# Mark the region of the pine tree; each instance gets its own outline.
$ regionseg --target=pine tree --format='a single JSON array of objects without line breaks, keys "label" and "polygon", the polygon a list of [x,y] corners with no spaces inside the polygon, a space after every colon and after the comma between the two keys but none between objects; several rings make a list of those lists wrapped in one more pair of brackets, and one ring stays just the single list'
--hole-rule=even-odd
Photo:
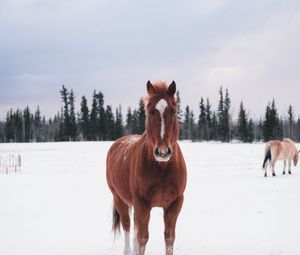
[{"label": "pine tree", "polygon": [[190,129],[189,134],[190,132],[191,137],[190,137],[192,141],[196,141],[198,137],[197,136],[197,129],[195,123],[195,119],[193,111],[191,110],[189,119],[190,121]]},{"label": "pine tree", "polygon": [[70,140],[75,141],[77,136],[77,127],[75,111],[75,98],[72,88],[68,98],[69,102],[68,102],[70,106],[69,112],[70,120],[68,134]]},{"label": "pine tree", "polygon": [[145,122],[146,118],[145,107],[144,100],[142,99],[140,99],[139,104],[139,108],[137,112],[138,116],[138,134],[142,134],[145,130]]},{"label": "pine tree", "polygon": [[263,128],[263,133],[264,141],[268,141],[274,139],[278,139],[282,138],[282,127],[280,122],[275,104],[275,100],[273,100],[270,108],[270,104],[266,107],[265,120],[264,119],[262,130]]},{"label": "pine tree", "polygon": [[199,105],[200,113],[198,120],[198,136],[200,140],[205,140],[207,137],[207,123],[206,108],[204,103],[204,99],[201,97]]},{"label": "pine tree", "polygon": [[187,140],[191,140],[191,127],[190,114],[190,110],[189,106],[186,106],[185,111],[185,115],[184,113],[185,118],[184,119],[184,139]]},{"label": "pine tree", "polygon": [[89,136],[93,141],[98,140],[99,140],[97,129],[98,129],[98,122],[97,105],[97,94],[95,90],[94,90],[92,102],[91,112],[90,117],[90,125]]},{"label": "pine tree", "polygon": [[82,134],[83,140],[85,140],[85,141],[90,139],[89,128],[89,110],[86,97],[84,96],[82,96],[81,107],[79,123],[81,132]]},{"label": "pine tree", "polygon": [[248,140],[248,121],[245,109],[244,108],[243,102],[241,102],[240,105],[240,109],[238,118],[237,131],[237,135],[240,141],[247,142]]},{"label": "pine tree", "polygon": [[247,142],[252,143],[254,140],[254,124],[252,119],[250,118],[248,125],[248,133]]},{"label": "pine tree", "polygon": [[126,135],[134,133],[132,131],[132,129],[133,115],[131,109],[131,107],[128,107],[127,111],[126,118],[125,133]]},{"label": "pine tree", "polygon": [[292,106],[290,105],[288,109],[288,115],[289,131],[289,137],[292,139],[294,139],[294,115]]},{"label": "pine tree", "polygon": [[224,100],[223,89],[221,86],[219,92],[220,96],[220,97],[218,109],[218,127],[219,125],[218,131],[220,138],[220,139],[222,142],[226,142],[230,141],[230,116],[229,114],[231,102],[229,96],[228,90],[226,89],[225,99]]},{"label": "pine tree", "polygon": [[115,132],[114,127],[115,121],[114,116],[112,111],[112,107],[109,105],[107,105],[105,114],[106,118],[106,123],[107,131],[106,135],[105,140],[115,140]]},{"label": "pine tree", "polygon": [[63,141],[68,141],[70,136],[69,133],[70,127],[70,123],[69,106],[69,102],[68,98],[69,94],[67,90],[63,84],[62,89],[60,92],[62,100],[63,106],[62,117],[60,127],[60,139]]},{"label": "pine tree", "polygon": [[99,92],[97,96],[98,100],[97,113],[98,111],[98,124],[99,122],[98,131],[99,131],[98,134],[100,140],[104,140],[105,136],[106,138],[107,129],[106,124],[106,120],[104,104],[104,96],[102,92]]},{"label": "pine tree", "polygon": [[230,112],[231,101],[229,97],[228,89],[226,89],[226,91],[224,103],[224,123],[225,141],[227,142],[231,140],[231,136],[230,121],[230,115],[229,110]]},{"label": "pine tree", "polygon": [[37,110],[35,111],[34,118],[34,122],[33,120],[34,124],[35,140],[37,142],[41,142],[43,141],[42,132],[42,120],[41,113],[39,107],[40,106],[37,106]]},{"label": "pine tree", "polygon": [[123,121],[121,105],[118,105],[120,106],[116,109],[116,113],[115,130],[115,135],[114,133],[115,139],[122,137],[124,133],[123,128]]},{"label": "pine tree", "polygon": [[177,111],[177,115],[179,127],[179,140],[182,140],[184,136],[184,129],[182,117],[181,102],[180,94],[179,90],[177,90],[176,95]]},{"label": "pine tree", "polygon": [[210,136],[212,140],[216,140],[215,141],[219,139],[219,135],[218,130],[219,130],[219,126],[217,118],[217,115],[215,111],[214,111],[212,115],[212,119],[211,132],[211,136]]},{"label": "pine tree", "polygon": [[32,127],[33,117],[28,106],[27,106],[23,112],[24,124],[24,140],[25,142],[29,142],[32,141],[33,135]]},{"label": "pine tree", "polygon": [[206,120],[206,135],[207,135],[205,139],[208,140],[210,140],[212,137],[211,132],[212,134],[212,117],[211,106],[208,98],[207,98],[205,110]]},{"label": "pine tree", "polygon": [[139,125],[139,115],[137,110],[135,109],[133,112],[132,117],[132,121],[131,126],[132,130],[132,134],[140,134]]}]

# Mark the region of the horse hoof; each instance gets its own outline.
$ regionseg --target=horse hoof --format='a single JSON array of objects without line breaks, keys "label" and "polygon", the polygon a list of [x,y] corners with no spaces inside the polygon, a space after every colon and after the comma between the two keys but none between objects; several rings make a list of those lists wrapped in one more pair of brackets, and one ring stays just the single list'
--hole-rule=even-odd
[{"label": "horse hoof", "polygon": [[275,173],[272,174],[275,178],[276,174]]},{"label": "horse hoof", "polygon": [[285,175],[285,172],[281,173],[284,175]]},{"label": "horse hoof", "polygon": [[291,175],[292,174],[289,170],[289,174]]}]

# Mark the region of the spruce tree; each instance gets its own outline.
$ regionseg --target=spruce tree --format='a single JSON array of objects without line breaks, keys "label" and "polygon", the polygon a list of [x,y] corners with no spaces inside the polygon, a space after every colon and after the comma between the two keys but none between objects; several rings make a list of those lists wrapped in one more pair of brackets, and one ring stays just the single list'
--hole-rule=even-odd
[{"label": "spruce tree", "polygon": [[191,110],[189,119],[190,121],[190,130],[189,132],[191,136],[190,138],[192,141],[196,141],[198,138],[197,133],[197,129],[195,123],[195,119],[193,111]]},{"label": "spruce tree", "polygon": [[183,118],[182,114],[181,105],[181,101],[180,94],[179,90],[177,90],[176,95],[177,111],[177,115],[179,127],[179,140],[182,140],[184,137],[184,127],[182,118]]},{"label": "spruce tree", "polygon": [[135,108],[132,115],[132,122],[131,126],[132,130],[132,134],[140,134],[139,123],[139,115],[137,110]]},{"label": "spruce tree", "polygon": [[41,113],[39,107],[40,106],[37,106],[37,110],[35,111],[34,118],[34,134],[35,132],[34,136],[36,137],[34,137],[36,142],[41,142],[43,141],[42,130],[42,120]]},{"label": "spruce tree", "polygon": [[190,113],[190,109],[188,105],[187,105],[185,109],[184,120],[184,139],[187,140],[191,140],[191,128]]},{"label": "spruce tree", "polygon": [[82,134],[83,140],[85,140],[85,141],[90,139],[89,128],[89,110],[86,97],[84,96],[82,96],[81,106],[80,115],[79,123],[81,132]]},{"label": "spruce tree", "polygon": [[204,139],[209,140],[210,140],[212,135],[211,136],[212,130],[211,132],[212,126],[212,117],[211,106],[208,98],[207,97],[205,109],[206,121],[206,138]]},{"label": "spruce tree", "polygon": [[240,103],[240,108],[239,112],[237,128],[237,135],[239,140],[243,142],[247,142],[248,140],[248,122],[246,112],[244,108],[243,102]]},{"label": "spruce tree", "polygon": [[252,143],[254,140],[254,124],[252,119],[250,118],[248,125],[248,131],[247,142]]},{"label": "spruce tree", "polygon": [[218,129],[219,137],[222,142],[226,142],[230,141],[231,136],[230,133],[230,116],[229,114],[231,102],[229,96],[228,90],[226,89],[225,99],[223,93],[223,89],[224,88],[220,87],[219,94],[220,94],[220,98],[218,108]]},{"label": "spruce tree", "polygon": [[292,106],[290,105],[288,109],[288,116],[289,132],[289,137],[292,139],[294,139],[294,114]]},{"label": "spruce tree", "polygon": [[116,109],[116,113],[115,130],[114,135],[115,139],[122,137],[124,133],[123,130],[123,121],[121,105],[118,105],[120,106]]},{"label": "spruce tree", "polygon": [[219,139],[219,132],[218,134],[219,126],[216,112],[214,110],[212,116],[211,132],[211,136],[210,136],[212,140],[216,140],[215,141]]},{"label": "spruce tree", "polygon": [[145,122],[146,118],[145,107],[144,100],[142,99],[140,99],[139,104],[139,108],[137,112],[138,116],[138,134],[143,134],[145,130]]},{"label": "spruce tree", "polygon": [[106,118],[106,123],[107,131],[106,135],[105,140],[115,140],[115,132],[114,128],[115,124],[115,121],[112,109],[113,108],[109,105],[107,105],[105,114]]},{"label": "spruce tree", "polygon": [[282,136],[282,127],[280,122],[275,104],[275,100],[273,99],[271,106],[271,108],[269,103],[267,107],[266,106],[265,121],[264,119],[262,130],[263,128],[263,133],[264,141],[268,141],[274,139],[280,139]]},{"label": "spruce tree", "polygon": [[131,107],[128,107],[126,117],[126,123],[125,130],[125,134],[133,134],[133,127],[132,129],[133,121],[133,115],[131,109]]},{"label": "spruce tree", "polygon": [[198,120],[198,138],[201,140],[205,140],[207,137],[207,123],[206,108],[204,103],[204,99],[201,97],[199,105],[200,114]]},{"label": "spruce tree", "polygon": [[98,129],[98,117],[97,104],[98,106],[97,94],[95,90],[94,91],[92,100],[92,104],[90,118],[90,124],[89,137],[94,141],[99,140],[97,129]]},{"label": "spruce tree", "polygon": [[70,124],[69,105],[69,99],[68,101],[69,94],[67,90],[63,84],[62,89],[60,92],[63,105],[62,117],[60,127],[60,139],[63,141],[68,141],[70,136],[69,133],[70,128]]},{"label": "spruce tree", "polygon": [[24,141],[26,142],[30,142],[32,139],[33,132],[32,130],[33,126],[32,128],[33,117],[28,106],[27,106],[23,112],[24,124]]},{"label": "spruce tree", "polygon": [[70,120],[68,134],[70,140],[75,141],[77,136],[77,127],[75,111],[75,98],[72,88],[68,98],[70,107],[69,112]]},{"label": "spruce tree", "polygon": [[107,129],[106,124],[106,120],[104,104],[104,96],[102,92],[98,92],[97,99],[98,97],[98,104],[97,108],[98,116],[98,135],[100,140],[104,140],[105,136],[106,138]]}]

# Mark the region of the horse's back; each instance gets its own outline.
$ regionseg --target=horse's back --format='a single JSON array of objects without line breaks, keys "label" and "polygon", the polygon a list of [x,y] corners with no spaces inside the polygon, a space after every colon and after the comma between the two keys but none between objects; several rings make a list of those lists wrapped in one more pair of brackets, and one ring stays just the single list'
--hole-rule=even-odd
[{"label": "horse's back", "polygon": [[289,138],[285,138],[281,141],[277,140],[273,140],[269,141],[266,145],[266,151],[269,147],[272,155],[272,158],[276,158],[278,160],[283,160],[288,159],[293,157],[295,152],[297,152],[297,149],[294,142],[290,139]]},{"label": "horse's back", "polygon": [[295,153],[299,153],[297,151],[297,148],[295,144],[291,139],[287,138],[286,138],[284,139],[283,139],[282,143],[283,143],[287,151],[291,154],[292,154],[292,157]]}]

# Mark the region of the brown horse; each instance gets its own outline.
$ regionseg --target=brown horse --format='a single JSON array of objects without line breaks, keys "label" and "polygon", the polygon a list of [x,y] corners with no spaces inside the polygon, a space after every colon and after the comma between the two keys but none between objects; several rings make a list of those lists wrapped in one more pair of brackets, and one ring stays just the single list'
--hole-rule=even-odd
[{"label": "brown horse", "polygon": [[148,80],[147,85],[148,96],[145,98],[146,118],[146,131],[141,135],[133,135],[125,136],[117,140],[111,147],[107,156],[107,179],[108,185],[113,195],[114,202],[113,209],[113,229],[114,233],[120,230],[120,223],[125,233],[125,242],[124,255],[131,255],[130,240],[130,221],[129,208],[134,207],[134,229],[133,254],[138,255],[144,255],[147,242],[149,237],[148,226],[150,218],[150,212],[153,207],[161,207],[164,211],[166,254],[173,255],[173,245],[175,238],[175,230],[177,218],[181,210],[184,198],[183,194],[185,189],[187,176],[185,162],[179,146],[177,142],[179,130],[179,126],[177,118],[177,105],[174,97],[176,90],[176,85],[174,80],[169,87],[165,82],[157,82],[152,84]]},{"label": "brown horse", "polygon": [[265,170],[265,177],[267,177],[267,162],[270,161],[272,170],[272,175],[276,177],[275,170],[275,164],[277,160],[283,160],[284,164],[283,175],[285,174],[286,162],[287,160],[288,162],[288,170],[290,175],[291,173],[291,165],[292,159],[295,167],[297,165],[299,156],[298,151],[294,143],[291,139],[287,138],[286,138],[282,140],[284,141],[272,140],[270,141],[266,144],[265,149],[265,158],[263,163],[263,167]]}]

